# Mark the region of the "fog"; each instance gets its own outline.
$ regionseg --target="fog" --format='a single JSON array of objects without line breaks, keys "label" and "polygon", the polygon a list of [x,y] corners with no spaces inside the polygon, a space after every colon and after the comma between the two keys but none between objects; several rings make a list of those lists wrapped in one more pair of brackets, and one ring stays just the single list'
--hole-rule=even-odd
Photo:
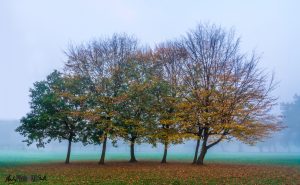
[{"label": "fog", "polygon": [[[293,132],[290,127],[286,129],[273,135],[274,136],[252,146],[244,144],[235,140],[229,141],[224,141],[212,148],[209,153],[239,153],[241,154],[246,153],[269,154],[280,153],[291,154],[300,152],[300,146],[298,142],[300,139],[299,133],[296,137],[290,134]],[[0,123],[0,134],[2,139],[0,141],[0,152],[8,154],[11,152],[33,152],[42,153],[46,152],[55,153],[65,153],[67,149],[67,141],[60,142],[54,141],[46,145],[45,148],[37,148],[35,143],[29,146],[24,142],[22,142],[25,138],[18,133],[14,131],[16,127],[20,125],[20,122],[16,120],[12,121],[6,121],[2,120]],[[169,154],[182,154],[193,155],[197,141],[189,140],[183,144],[179,144],[174,146],[170,146]],[[80,143],[73,143],[72,152],[83,154],[87,154],[92,153],[100,155],[101,147],[100,145],[87,145],[85,146]],[[112,146],[111,142],[108,142],[108,146],[107,150],[108,154],[129,154],[130,150],[129,145],[123,141],[119,140],[116,147]],[[141,144],[136,146],[136,153],[146,154],[150,152],[154,154],[163,154],[163,146],[159,144],[156,148],[146,143]]]},{"label": "fog", "polygon": [[[179,37],[195,27],[198,22],[210,22],[228,28],[234,28],[236,32],[242,39],[242,49],[247,52],[255,51],[261,54],[261,67],[270,73],[274,72],[277,87],[273,93],[278,97],[278,103],[293,101],[293,96],[300,93],[299,79],[300,59],[299,45],[300,41],[300,14],[299,9],[300,1],[294,0],[255,0],[246,2],[237,0],[219,1],[161,1],[157,0],[151,1],[140,1],[130,0],[125,2],[120,0],[104,1],[92,0],[88,1],[72,0],[61,1],[57,0],[48,1],[30,0],[26,1],[12,0],[0,0],[0,83],[1,87],[0,96],[0,134],[0,151],[18,150],[23,151],[37,151],[35,144],[29,147],[21,141],[25,139],[13,130],[19,125],[19,119],[29,111],[29,89],[35,81],[40,81],[55,69],[62,69],[66,58],[63,53],[69,43],[79,43],[86,42],[91,39],[124,32],[134,35],[144,43],[154,46],[158,42]],[[256,152],[260,153],[273,152],[299,152],[299,135],[292,134],[299,127],[289,127],[253,147],[234,141],[224,142],[213,148],[211,152]],[[183,145],[179,145],[170,148],[170,152],[182,152],[193,153],[195,141],[188,141]],[[39,151],[66,151],[66,143],[58,144],[54,142]],[[137,152],[145,152],[149,151],[162,152],[162,147],[156,148],[143,144],[137,147]],[[120,141],[118,148],[108,147],[108,152],[129,152],[127,145]],[[83,146],[76,144],[73,150],[96,151],[100,150],[99,146]],[[281,114],[279,105],[274,108],[273,113]]]}]

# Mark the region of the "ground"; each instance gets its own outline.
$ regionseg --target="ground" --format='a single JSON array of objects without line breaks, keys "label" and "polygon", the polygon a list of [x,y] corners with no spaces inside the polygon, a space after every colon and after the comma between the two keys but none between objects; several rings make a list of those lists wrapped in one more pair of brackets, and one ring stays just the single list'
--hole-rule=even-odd
[{"label": "ground", "polygon": [[150,161],[146,162],[131,163],[119,161],[120,162],[109,162],[104,165],[99,165],[95,162],[76,162],[66,165],[62,163],[55,163],[39,164],[0,168],[1,184],[4,183],[6,177],[10,174],[12,177],[18,175],[30,177],[32,175],[40,176],[42,177],[46,176],[46,180],[40,180],[33,184],[121,184],[205,184],[286,184],[300,184],[300,172],[299,167],[268,165],[257,165],[210,163],[203,166],[199,166],[188,163],[171,162],[166,164],[161,164],[157,162]]}]

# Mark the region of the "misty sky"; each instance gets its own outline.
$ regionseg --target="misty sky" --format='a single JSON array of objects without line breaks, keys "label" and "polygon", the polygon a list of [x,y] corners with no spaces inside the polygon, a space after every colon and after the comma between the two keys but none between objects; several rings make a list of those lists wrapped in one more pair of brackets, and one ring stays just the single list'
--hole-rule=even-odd
[{"label": "misty sky", "polygon": [[110,0],[105,1],[95,0],[0,0],[0,119],[19,119],[29,111],[29,89],[35,81],[42,80],[54,69],[61,69],[66,58],[63,53],[69,42],[80,43],[97,37],[108,36],[115,32],[124,32],[135,35],[144,43],[153,45],[158,42],[178,37],[185,34],[189,30],[194,28],[200,22],[208,22],[217,24],[227,28],[234,27],[238,35],[242,37],[242,50],[251,52],[253,49],[262,54],[261,66],[265,68],[270,72],[275,72],[275,77],[279,84],[274,94],[279,97],[279,102],[290,101],[295,93],[300,93],[300,0],[250,0],[246,1],[236,0],[208,0],[204,1],[192,0]]}]

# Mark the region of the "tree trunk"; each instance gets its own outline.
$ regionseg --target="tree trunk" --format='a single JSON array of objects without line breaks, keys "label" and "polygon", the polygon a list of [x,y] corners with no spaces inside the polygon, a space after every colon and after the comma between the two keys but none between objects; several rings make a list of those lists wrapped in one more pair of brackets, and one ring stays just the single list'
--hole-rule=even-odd
[{"label": "tree trunk", "polygon": [[193,162],[193,164],[196,164],[197,160],[198,154],[200,143],[200,137],[198,137],[197,140],[196,148],[194,157]]},{"label": "tree trunk", "polygon": [[135,139],[132,139],[130,145],[130,157],[131,157],[129,162],[137,162],[136,158],[135,157],[134,149]]},{"label": "tree trunk", "polygon": [[204,159],[208,148],[207,145],[208,135],[208,131],[206,128],[204,131],[202,146],[201,148],[201,152],[197,160],[197,163],[195,164],[202,165],[203,165]]},{"label": "tree trunk", "polygon": [[162,163],[166,163],[167,161],[166,162],[167,157],[168,145],[167,141],[166,143],[165,141],[164,147],[164,151],[163,158],[161,162]]},{"label": "tree trunk", "polygon": [[104,140],[102,146],[102,150],[101,157],[98,163],[100,166],[100,164],[104,164],[106,151],[107,136],[105,133],[104,138]]},{"label": "tree trunk", "polygon": [[72,139],[73,136],[71,134],[68,140],[68,147],[67,154],[65,162],[65,164],[69,164],[70,160],[71,147]]},{"label": "tree trunk", "polygon": [[204,159],[207,152],[207,147],[205,142],[205,144],[203,143],[201,150],[201,152],[197,161],[198,166],[199,165],[203,165],[204,163]]}]

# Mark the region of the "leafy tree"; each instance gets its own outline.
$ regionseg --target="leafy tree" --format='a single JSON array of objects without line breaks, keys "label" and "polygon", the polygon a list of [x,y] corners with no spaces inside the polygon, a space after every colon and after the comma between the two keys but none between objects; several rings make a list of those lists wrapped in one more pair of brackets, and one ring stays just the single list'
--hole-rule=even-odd
[{"label": "leafy tree", "polygon": [[87,78],[91,81],[92,85],[90,97],[92,103],[84,115],[85,119],[94,124],[104,132],[101,139],[103,141],[101,157],[98,164],[104,164],[105,158],[107,138],[112,140],[114,145],[116,142],[116,137],[120,134],[118,122],[116,120],[116,109],[118,108],[118,104],[122,102],[124,98],[123,90],[127,88],[124,78],[125,73],[122,71],[128,60],[137,50],[137,40],[124,34],[115,34],[110,38],[102,39],[93,41],[84,45],[76,46],[71,45],[66,53],[68,60],[66,64],[66,71],[70,74],[75,74]]},{"label": "leafy tree", "polygon": [[31,112],[21,119],[22,125],[15,130],[27,138],[25,141],[29,145],[37,141],[37,147],[42,147],[53,140],[58,140],[60,143],[63,139],[68,141],[68,147],[67,156],[65,162],[67,164],[69,163],[71,150],[71,143],[81,141],[84,143],[88,143],[88,138],[86,137],[89,133],[86,124],[81,116],[81,111],[86,108],[83,103],[85,101],[81,95],[85,93],[86,82],[83,78],[64,77],[59,71],[55,71],[49,75],[45,81],[36,82],[33,89],[30,90],[31,94]]},{"label": "leafy tree", "polygon": [[152,122],[147,128],[150,135],[146,136],[151,138],[148,142],[156,146],[156,143],[160,143],[164,145],[164,152],[163,157],[161,163],[167,163],[167,155],[168,149],[171,144],[176,144],[183,143],[185,136],[181,129],[180,125],[181,121],[178,115],[178,111],[177,107],[178,99],[174,97],[169,93],[171,88],[168,83],[162,81],[158,81],[153,84],[153,86],[149,88],[149,95],[151,95],[150,99],[151,103],[149,104],[150,108],[149,112],[152,119],[147,123]]},{"label": "leafy tree", "polygon": [[117,112],[118,116],[117,118],[120,128],[119,137],[123,138],[125,141],[130,143],[130,162],[137,162],[135,156],[134,147],[136,143],[140,144],[144,141],[149,133],[149,124],[152,120],[151,113],[150,114],[151,106],[151,93],[150,95],[151,80],[152,74],[151,76],[152,63],[148,61],[149,53],[145,52],[140,52],[140,53],[131,58],[126,63],[121,69],[124,74],[124,84],[125,88],[120,91],[125,99],[118,105]]},{"label": "leafy tree", "polygon": [[186,101],[193,103],[194,115],[198,120],[192,124],[191,130],[198,128],[202,138],[201,151],[196,164],[203,164],[204,157],[209,149],[220,142],[225,139],[230,139],[233,137],[248,144],[252,144],[262,139],[271,133],[281,128],[277,123],[277,118],[268,112],[275,103],[276,98],[272,97],[270,94],[274,88],[273,82],[258,66],[259,58],[254,55],[249,57],[245,54],[240,52],[239,39],[236,39],[233,32],[228,32],[220,27],[213,25],[199,25],[197,28],[190,32],[183,39],[182,44],[186,51],[187,57],[183,66],[184,72],[184,79],[186,94]]},{"label": "leafy tree", "polygon": [[180,89],[182,80],[181,67],[181,63],[185,56],[185,54],[176,42],[167,42],[167,43],[163,43],[156,47],[155,52],[156,70],[158,71],[155,76],[152,90],[151,94],[154,95],[152,108],[156,117],[157,124],[155,128],[154,137],[156,140],[164,145],[164,152],[163,157],[161,163],[166,163],[167,159],[167,155],[168,147],[172,144],[178,144],[183,142],[187,135],[183,131],[182,125],[183,121],[179,115],[181,111],[178,106],[181,101],[181,89]]}]

